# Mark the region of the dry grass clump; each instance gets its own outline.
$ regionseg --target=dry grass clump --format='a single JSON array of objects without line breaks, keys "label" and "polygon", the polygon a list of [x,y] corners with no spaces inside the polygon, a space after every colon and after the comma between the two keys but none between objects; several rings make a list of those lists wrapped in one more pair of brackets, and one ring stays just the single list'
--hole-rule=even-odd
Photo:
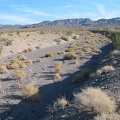
[{"label": "dry grass clump", "polygon": [[86,69],[81,70],[81,72],[75,75],[73,79],[73,82],[79,82],[85,79],[86,78],[90,77],[91,71],[92,70],[88,68],[84,68]]},{"label": "dry grass clump", "polygon": [[109,65],[102,67],[102,68],[97,70],[96,73],[98,75],[105,73],[112,72],[110,71],[115,71],[115,68],[112,66],[107,66]]},{"label": "dry grass clump", "polygon": [[74,52],[74,49],[72,48],[68,48],[64,51],[67,52]]},{"label": "dry grass clump", "polygon": [[62,108],[63,109],[67,106],[68,106],[69,103],[65,97],[62,97],[57,99],[57,103],[58,107]]},{"label": "dry grass clump", "polygon": [[39,49],[40,49],[40,46],[37,46],[34,48]]},{"label": "dry grass clump", "polygon": [[20,60],[26,60],[27,58],[25,55],[21,54],[18,56],[19,61]]},{"label": "dry grass clump", "polygon": [[116,104],[114,100],[111,100],[110,96],[107,93],[103,92],[100,88],[96,88],[90,87],[88,88],[81,91],[83,92],[74,95],[75,97],[75,104],[78,109],[81,110],[81,108],[85,110],[94,112],[100,114],[114,113],[116,109]]},{"label": "dry grass clump", "polygon": [[28,66],[24,63],[20,63],[19,68],[26,68]]},{"label": "dry grass clump", "polygon": [[24,62],[28,65],[32,65],[33,61],[30,59],[28,59]]},{"label": "dry grass clump", "polygon": [[19,64],[17,62],[13,62],[12,64],[11,62],[10,68],[13,69],[18,69],[19,68]]},{"label": "dry grass clump", "polygon": [[57,55],[57,53],[55,52],[50,52],[46,54],[45,57],[53,57]]},{"label": "dry grass clump", "polygon": [[6,66],[7,65],[0,65],[0,74],[4,74],[8,72],[8,70]]},{"label": "dry grass clump", "polygon": [[24,52],[29,52],[29,50],[27,48],[22,51]]},{"label": "dry grass clump", "polygon": [[42,62],[43,60],[41,58],[37,58],[37,62]]},{"label": "dry grass clump", "polygon": [[76,35],[71,38],[77,40],[79,39],[77,35]]},{"label": "dry grass clump", "polygon": [[61,65],[61,62],[56,62],[54,66],[57,67],[61,67],[62,63]]},{"label": "dry grass clump", "polygon": [[29,52],[33,51],[33,48],[29,47],[28,50]]},{"label": "dry grass clump", "polygon": [[20,63],[21,65],[21,61],[19,59],[15,59],[14,61],[13,59],[11,63],[15,63],[19,65]]},{"label": "dry grass clump", "polygon": [[94,52],[98,54],[102,52],[100,49],[95,48],[91,50],[93,51],[91,52]]},{"label": "dry grass clump", "polygon": [[119,56],[120,55],[120,51],[118,50],[113,50],[110,54],[110,55],[115,56]]},{"label": "dry grass clump", "polygon": [[61,36],[61,40],[62,39],[65,41],[69,41],[69,39],[67,37],[63,36]]},{"label": "dry grass clump", "polygon": [[20,79],[24,79],[26,77],[26,73],[22,70],[16,70],[13,75],[13,78]]},{"label": "dry grass clump", "polygon": [[40,96],[38,88],[37,88],[32,84],[29,84],[25,85],[22,89],[22,94],[25,99],[31,101],[35,102],[40,100]]},{"label": "dry grass clump", "polygon": [[78,64],[79,63],[78,60],[73,60],[73,64]]},{"label": "dry grass clump", "polygon": [[23,52],[29,52],[33,51],[33,48],[30,47],[25,49],[24,48]]},{"label": "dry grass clump", "polygon": [[60,73],[55,73],[55,79],[61,79],[61,77]]},{"label": "dry grass clump", "polygon": [[113,113],[111,114],[104,114],[98,115],[93,119],[96,120],[120,120],[120,115],[116,114],[118,113]]},{"label": "dry grass clump", "polygon": [[64,59],[68,60],[77,59],[78,58],[77,54],[76,54],[73,52],[68,52],[70,53],[66,53],[64,56]]}]

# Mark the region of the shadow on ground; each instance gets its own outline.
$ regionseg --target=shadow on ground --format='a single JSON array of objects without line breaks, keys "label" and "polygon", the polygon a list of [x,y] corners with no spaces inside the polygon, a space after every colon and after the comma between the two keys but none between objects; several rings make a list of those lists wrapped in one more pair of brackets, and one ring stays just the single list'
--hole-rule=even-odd
[{"label": "shadow on ground", "polygon": [[[49,104],[53,104],[53,103],[57,98],[61,96],[65,96],[68,100],[71,100],[73,97],[73,92],[75,88],[78,88],[84,84],[84,83],[82,80],[80,83],[76,84],[71,82],[73,77],[76,73],[72,73],[65,79],[64,80],[55,82],[41,87],[39,87],[40,94],[42,95],[41,100],[40,102],[34,103],[23,101],[22,101],[18,104],[13,107],[12,106],[10,111],[7,111],[2,114],[1,115],[1,120],[39,120],[45,117],[47,113],[47,108]],[[100,58],[101,58],[106,55],[112,50],[113,50],[113,45],[111,44],[109,44],[101,48],[102,53],[98,55],[92,57],[90,61],[86,62],[83,66],[80,66],[80,70],[84,68],[92,68],[90,69],[95,70],[98,66]]]}]

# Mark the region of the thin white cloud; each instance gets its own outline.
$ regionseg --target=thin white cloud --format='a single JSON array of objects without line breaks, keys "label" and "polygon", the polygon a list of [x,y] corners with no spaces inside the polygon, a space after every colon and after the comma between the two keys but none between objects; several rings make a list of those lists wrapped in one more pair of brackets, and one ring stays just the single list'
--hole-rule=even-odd
[{"label": "thin white cloud", "polygon": [[11,7],[15,9],[16,10],[17,10],[28,13],[41,16],[51,16],[51,14],[46,13],[37,9],[32,8],[22,5],[19,6],[15,5],[11,5]]},{"label": "thin white cloud", "polygon": [[117,7],[120,8],[120,6],[114,2],[110,0],[111,3]]},{"label": "thin white cloud", "polygon": [[69,4],[64,6],[65,8],[69,8],[73,7],[73,5]]},{"label": "thin white cloud", "polygon": [[119,13],[120,12],[113,10],[115,11],[107,11],[105,5],[96,3],[90,3],[95,6],[96,6],[96,7],[101,15],[99,18],[104,18],[108,19],[114,17],[116,17]]},{"label": "thin white cloud", "polygon": [[37,21],[27,18],[18,16],[16,15],[6,15],[8,14],[4,15],[6,14],[0,14],[0,19],[3,20],[14,21],[15,22],[27,24],[36,23]]}]

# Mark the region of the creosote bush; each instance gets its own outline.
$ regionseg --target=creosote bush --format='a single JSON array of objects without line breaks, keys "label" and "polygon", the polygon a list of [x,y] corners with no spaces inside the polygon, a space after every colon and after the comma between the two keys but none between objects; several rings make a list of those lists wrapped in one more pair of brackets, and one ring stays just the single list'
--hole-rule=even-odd
[{"label": "creosote bush", "polygon": [[8,71],[7,67],[5,66],[7,65],[0,65],[0,73],[3,74],[7,73]]},{"label": "creosote bush", "polygon": [[35,102],[40,100],[40,96],[38,88],[37,88],[32,84],[29,84],[25,85],[22,89],[22,94],[23,96],[26,100]]},{"label": "creosote bush", "polygon": [[76,74],[73,79],[73,82],[79,82],[83,80],[88,78],[89,76],[90,78],[91,70],[92,69],[86,68],[82,70],[81,69],[80,73]]},{"label": "creosote bush", "polygon": [[15,72],[14,70],[13,78],[20,79],[24,79],[26,77],[26,73],[22,70],[16,70]]},{"label": "creosote bush", "polygon": [[116,110],[116,105],[115,101],[110,98],[110,96],[99,88],[88,87],[88,88],[81,90],[83,91],[74,95],[75,97],[75,106],[80,110],[92,111],[92,112],[100,114],[105,114],[114,113]]}]

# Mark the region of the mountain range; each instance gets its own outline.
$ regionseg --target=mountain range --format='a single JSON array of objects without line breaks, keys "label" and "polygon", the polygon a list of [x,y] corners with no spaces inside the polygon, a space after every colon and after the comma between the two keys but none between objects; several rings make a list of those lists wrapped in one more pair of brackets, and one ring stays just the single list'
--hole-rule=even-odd
[{"label": "mountain range", "polygon": [[101,19],[94,21],[96,20],[92,20],[88,18],[82,19],[84,18],[69,19],[58,20],[52,21],[44,21],[36,24],[24,25],[8,25],[0,24],[0,29],[13,28],[18,28],[22,29],[29,28],[73,28],[88,27],[116,27],[120,26],[120,17],[116,17],[118,18],[105,19]]}]

